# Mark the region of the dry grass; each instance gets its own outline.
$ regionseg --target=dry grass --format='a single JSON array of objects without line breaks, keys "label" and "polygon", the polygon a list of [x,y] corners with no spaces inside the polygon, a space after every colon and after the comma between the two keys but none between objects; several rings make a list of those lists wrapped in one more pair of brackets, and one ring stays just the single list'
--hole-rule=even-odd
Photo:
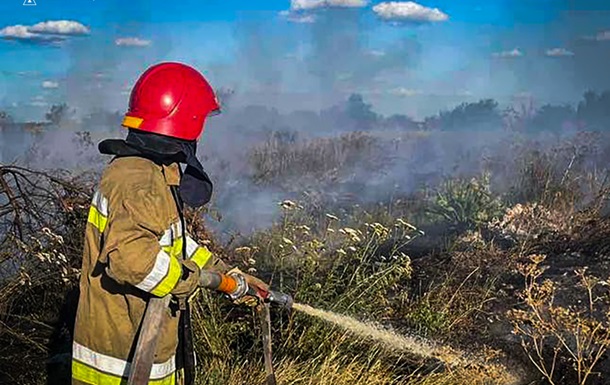
[{"label": "dry grass", "polygon": [[[222,247],[207,230],[200,212],[189,212],[189,231],[237,266],[272,282],[275,288],[294,294],[297,301],[392,329],[399,335],[423,335],[441,345],[468,352],[476,365],[452,367],[408,352],[389,351],[376,343],[300,313],[272,312],[275,361],[279,384],[511,384],[500,364],[508,362],[525,381],[545,376],[550,383],[598,384],[607,372],[607,285],[610,226],[605,211],[607,186],[599,171],[589,173],[583,164],[555,153],[527,158],[508,194],[500,195],[491,188],[493,178],[460,177],[437,187],[435,195],[415,195],[379,204],[354,206],[332,213],[324,200],[312,195],[302,202],[281,202],[281,219],[269,228]],[[52,383],[65,383],[62,364],[69,362],[70,327],[69,319],[75,303],[66,300],[78,276],[81,238],[92,185],[90,176],[76,178],[69,174],[45,174],[15,167],[0,167],[0,227],[0,382],[31,384]],[[264,376],[259,328],[249,308],[236,308],[214,293],[201,293],[193,303],[200,384],[262,384]],[[341,137],[299,142],[276,137],[251,153],[255,177],[261,183],[294,183],[306,178],[319,178],[322,183],[353,168],[343,166],[374,167],[378,159],[375,139],[362,133]],[[414,243],[427,238],[410,223],[416,218],[458,230],[438,240],[444,244],[433,251],[419,250],[417,260],[409,255]],[[544,254],[548,257],[536,267],[549,266],[541,276],[529,267],[527,255]],[[587,264],[599,280],[580,269]],[[577,280],[568,280],[576,270],[580,274]]]},{"label": "dry grass", "polygon": [[610,282],[598,278],[588,273],[586,268],[575,271],[575,290],[570,290],[568,299],[559,295],[560,290],[566,291],[555,281],[544,277],[545,268],[542,264],[546,257],[539,255],[529,256],[530,262],[519,267],[525,281],[525,287],[521,295],[524,302],[524,309],[517,309],[510,311],[510,318],[514,326],[515,334],[521,338],[521,343],[529,359],[550,384],[559,384],[568,382],[583,385],[604,379],[597,370],[598,365],[610,347],[610,316],[608,298]]},{"label": "dry grass", "polygon": [[268,184],[275,183],[288,184],[296,179],[311,178],[328,180],[336,178],[341,174],[360,166],[366,169],[372,170],[379,166],[381,152],[377,146],[377,138],[364,133],[354,132],[337,137],[319,138],[303,141],[293,141],[277,135],[271,135],[267,141],[251,150],[250,157],[250,164],[253,170],[252,177],[255,182]]}]

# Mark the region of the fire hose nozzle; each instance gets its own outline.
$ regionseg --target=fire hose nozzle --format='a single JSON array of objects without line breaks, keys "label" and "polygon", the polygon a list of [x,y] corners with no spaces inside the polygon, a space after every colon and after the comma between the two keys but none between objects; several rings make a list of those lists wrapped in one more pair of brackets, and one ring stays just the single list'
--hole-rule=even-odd
[{"label": "fire hose nozzle", "polygon": [[269,291],[267,296],[266,301],[273,303],[283,308],[288,309],[292,308],[294,302],[292,296],[287,294],[275,291]]},{"label": "fire hose nozzle", "polygon": [[293,304],[293,299],[290,295],[273,290],[262,292],[257,291],[255,288],[249,288],[244,278],[238,275],[226,275],[218,272],[203,270],[200,276],[200,286],[206,288],[219,291],[228,295],[232,298],[243,295],[245,291],[254,296],[261,298],[266,302],[274,304],[286,309],[291,309]]}]

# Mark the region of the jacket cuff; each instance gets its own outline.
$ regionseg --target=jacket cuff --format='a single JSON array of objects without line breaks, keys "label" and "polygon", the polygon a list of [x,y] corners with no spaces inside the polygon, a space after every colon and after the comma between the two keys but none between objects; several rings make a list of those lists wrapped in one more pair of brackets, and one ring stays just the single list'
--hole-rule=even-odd
[{"label": "jacket cuff", "polygon": [[186,240],[187,244],[186,248],[187,254],[187,260],[193,261],[199,269],[204,269],[208,262],[213,259],[212,252],[204,246],[201,246],[190,237],[187,237]]}]

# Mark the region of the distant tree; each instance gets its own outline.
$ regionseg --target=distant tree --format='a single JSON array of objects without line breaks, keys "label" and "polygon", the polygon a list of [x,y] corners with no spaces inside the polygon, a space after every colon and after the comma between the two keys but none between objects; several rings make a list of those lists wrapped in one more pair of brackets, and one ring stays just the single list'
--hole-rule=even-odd
[{"label": "distant tree", "polygon": [[395,114],[386,118],[383,125],[388,128],[400,129],[411,130],[417,129],[419,127],[418,123],[408,116],[403,114]]},{"label": "distant tree", "polygon": [[447,130],[461,130],[480,129],[497,128],[501,127],[503,122],[502,115],[498,108],[498,103],[492,99],[485,99],[474,103],[464,103],[449,111],[444,111],[439,114],[436,124],[440,129]]},{"label": "distant tree", "polygon": [[521,131],[526,129],[537,112],[533,99],[529,99],[514,105],[507,106],[502,112],[503,124],[505,128],[515,131]]},{"label": "distant tree", "polygon": [[606,91],[600,94],[592,91],[589,91],[584,94],[584,100],[579,103],[577,110],[577,116],[579,120],[585,123],[588,128],[593,129],[610,129],[610,91]]},{"label": "distant tree", "polygon": [[46,120],[50,122],[57,127],[61,122],[70,118],[74,115],[74,111],[70,109],[66,103],[56,105],[52,105],[49,111],[45,115]]},{"label": "distant tree", "polygon": [[284,130],[271,131],[268,135],[268,140],[275,141],[281,144],[292,144],[296,142],[298,138],[298,132],[288,129],[282,129]]},{"label": "distant tree", "polygon": [[22,129],[22,125],[14,122],[13,117],[8,113],[4,111],[0,111],[0,162],[12,162],[23,152],[28,135],[26,131]]},{"label": "distant tree", "polygon": [[87,114],[83,119],[83,126],[85,130],[90,130],[94,128],[101,128],[106,129],[111,131],[119,127],[123,118],[123,114],[119,111],[113,112],[101,109],[97,109]]},{"label": "distant tree", "polygon": [[8,113],[4,111],[0,111],[0,128],[6,128],[4,127],[13,123],[13,118]]},{"label": "distant tree", "polygon": [[560,106],[547,104],[543,106],[535,112],[534,116],[530,119],[526,126],[528,130],[532,131],[553,130],[558,130],[575,121],[576,116],[576,112],[572,106],[566,105],[562,105]]},{"label": "distant tree", "polygon": [[283,120],[285,125],[291,130],[304,133],[308,135],[315,135],[324,134],[327,132],[319,113],[314,111],[302,110],[296,110],[284,115]]},{"label": "distant tree", "polygon": [[333,105],[320,111],[320,121],[324,127],[333,131],[338,130],[347,130],[347,126],[352,122],[347,118],[344,107],[337,105]]},{"label": "distant tree", "polygon": [[250,105],[234,111],[231,115],[231,119],[237,124],[245,126],[250,132],[260,131],[264,132],[276,130],[284,128],[282,122],[282,116],[277,109],[259,105]]},{"label": "distant tree", "polygon": [[350,120],[355,123],[358,129],[370,129],[379,121],[379,117],[373,110],[371,104],[365,103],[363,96],[360,94],[352,94],[348,99],[345,106],[345,113]]}]

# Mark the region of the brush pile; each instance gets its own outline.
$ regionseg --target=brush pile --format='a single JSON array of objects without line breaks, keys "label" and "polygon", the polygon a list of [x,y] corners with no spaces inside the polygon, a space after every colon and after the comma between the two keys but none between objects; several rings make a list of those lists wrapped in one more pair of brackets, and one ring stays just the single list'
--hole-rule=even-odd
[{"label": "brush pile", "polygon": [[63,349],[58,345],[69,343],[69,336],[65,334],[73,321],[74,290],[77,286],[82,248],[82,238],[95,175],[83,174],[77,177],[65,172],[40,172],[16,166],[0,166],[0,378],[8,383],[26,383],[45,376],[45,362],[62,359],[50,354]]}]

